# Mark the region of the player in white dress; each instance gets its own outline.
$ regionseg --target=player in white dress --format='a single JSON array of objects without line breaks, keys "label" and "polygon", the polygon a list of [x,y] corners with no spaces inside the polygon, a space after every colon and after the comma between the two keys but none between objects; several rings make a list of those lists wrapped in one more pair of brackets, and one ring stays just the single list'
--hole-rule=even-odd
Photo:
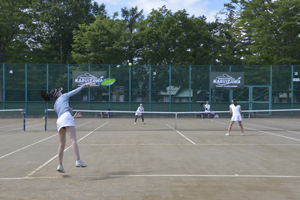
[{"label": "player in white dress", "polygon": [[213,120],[213,115],[210,110],[210,106],[208,100],[204,106],[203,106],[205,110],[205,113],[202,114],[202,121],[204,121],[205,114],[207,117],[209,114],[212,122]]},{"label": "player in white dress", "polygon": [[232,113],[232,116],[229,127],[228,128],[228,132],[224,135],[229,136],[230,134],[230,132],[233,125],[236,120],[237,122],[238,120],[239,124],[242,134],[240,135],[244,136],[243,128],[242,123],[242,118],[241,113],[242,111],[240,105],[237,105],[237,103],[236,99],[233,99],[232,102],[233,104],[230,105],[230,113]]},{"label": "player in white dress", "polygon": [[140,116],[142,119],[142,123],[145,124],[146,124],[144,121],[143,112],[144,114],[144,109],[142,104],[140,104],[140,105],[137,109],[137,110],[135,114],[136,118],[135,116],[135,120],[134,124],[136,124],[137,118]]}]

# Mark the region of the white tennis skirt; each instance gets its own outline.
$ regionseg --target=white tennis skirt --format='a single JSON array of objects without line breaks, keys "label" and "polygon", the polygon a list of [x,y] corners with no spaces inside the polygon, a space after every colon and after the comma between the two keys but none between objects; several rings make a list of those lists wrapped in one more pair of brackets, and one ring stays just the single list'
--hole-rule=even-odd
[{"label": "white tennis skirt", "polygon": [[243,121],[242,118],[243,117],[239,114],[237,115],[233,115],[231,119],[231,121]]},{"label": "white tennis skirt", "polygon": [[75,126],[74,119],[69,111],[66,112],[60,116],[57,120],[57,131],[58,131],[62,128],[68,126]]}]

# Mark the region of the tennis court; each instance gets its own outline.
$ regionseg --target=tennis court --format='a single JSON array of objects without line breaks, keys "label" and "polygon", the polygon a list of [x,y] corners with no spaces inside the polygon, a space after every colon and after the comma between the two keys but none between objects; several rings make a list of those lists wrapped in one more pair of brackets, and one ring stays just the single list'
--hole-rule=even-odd
[{"label": "tennis court", "polygon": [[298,118],[244,118],[243,124],[245,136],[240,136],[240,130],[238,124],[234,124],[230,136],[225,136],[229,123],[229,118],[216,118],[212,122],[209,118],[202,121],[198,118],[182,118],[178,119],[175,130],[174,118],[145,118],[145,126],[139,118],[134,126],[134,116],[130,118],[85,118],[75,119],[78,143],[82,160],[88,164],[88,168],[75,168],[75,158],[68,139],[64,159],[65,174],[58,173],[56,169],[58,162],[56,155],[59,142],[55,118],[48,118],[47,131],[44,130],[44,118],[26,118],[26,131],[23,131],[22,118],[0,119],[0,199],[7,199],[219,199],[263,199],[268,200],[281,199],[299,199],[300,193],[300,126]]}]

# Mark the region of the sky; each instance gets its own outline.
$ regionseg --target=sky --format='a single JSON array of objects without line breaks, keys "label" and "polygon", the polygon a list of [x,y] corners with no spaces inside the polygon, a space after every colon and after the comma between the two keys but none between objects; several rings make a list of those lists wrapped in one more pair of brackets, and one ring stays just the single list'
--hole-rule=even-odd
[{"label": "sky", "polygon": [[114,12],[118,12],[120,17],[121,13],[121,8],[127,7],[129,9],[133,7],[137,6],[139,11],[143,9],[143,13],[146,18],[153,8],[156,10],[166,4],[166,8],[174,13],[180,10],[185,9],[188,14],[198,17],[203,15],[206,16],[208,22],[212,22],[216,19],[214,18],[215,14],[224,8],[224,3],[230,3],[232,0],[93,0],[100,5],[103,3],[106,5],[106,9],[109,16],[113,16]]}]

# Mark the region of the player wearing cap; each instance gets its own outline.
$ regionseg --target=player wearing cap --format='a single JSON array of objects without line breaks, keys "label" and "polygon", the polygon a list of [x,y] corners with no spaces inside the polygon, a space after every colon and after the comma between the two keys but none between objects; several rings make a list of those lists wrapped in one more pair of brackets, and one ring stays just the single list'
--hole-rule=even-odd
[{"label": "player wearing cap", "polygon": [[145,124],[143,115],[144,111],[143,104],[139,104],[141,105],[137,108],[137,110],[135,114],[136,118],[135,116],[135,120],[134,124],[136,124],[137,118],[140,116],[142,119],[143,124]]}]

